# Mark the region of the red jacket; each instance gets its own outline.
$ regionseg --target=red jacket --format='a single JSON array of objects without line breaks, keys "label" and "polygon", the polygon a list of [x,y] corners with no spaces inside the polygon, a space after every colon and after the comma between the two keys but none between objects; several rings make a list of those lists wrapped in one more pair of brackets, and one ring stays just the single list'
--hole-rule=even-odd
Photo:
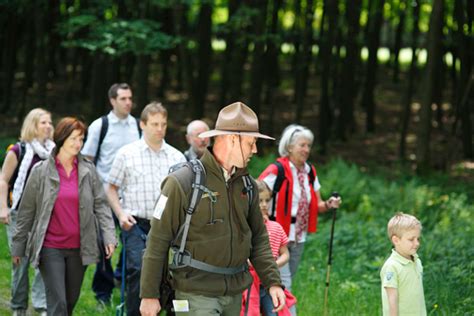
[{"label": "red jacket", "polygon": [[[282,157],[277,159],[284,167],[285,179],[282,183],[281,189],[277,195],[276,203],[276,221],[281,224],[288,236],[291,223],[291,212],[293,185],[294,183],[288,157]],[[309,215],[308,232],[313,233],[317,231],[318,211],[318,199],[313,187],[313,183],[309,180],[311,198],[309,208]],[[278,173],[278,167],[274,164],[270,164],[260,175],[257,179],[261,180],[265,179],[270,173],[276,176]],[[316,170],[314,166],[310,165],[314,173],[316,178]],[[288,188],[288,195],[285,194]],[[286,207],[286,213],[285,210],[285,205]]]}]

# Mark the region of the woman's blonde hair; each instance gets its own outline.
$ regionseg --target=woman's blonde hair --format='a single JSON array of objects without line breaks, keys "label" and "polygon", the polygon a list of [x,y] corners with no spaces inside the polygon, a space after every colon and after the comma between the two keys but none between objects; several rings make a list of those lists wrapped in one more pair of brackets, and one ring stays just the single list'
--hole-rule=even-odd
[{"label": "woman's blonde hair", "polygon": [[[38,136],[38,126],[41,116],[45,115],[49,115],[51,118],[51,113],[41,108],[35,108],[30,111],[26,116],[23,122],[21,130],[20,140],[26,142],[30,142]],[[53,135],[53,128],[48,138],[51,139]]]}]

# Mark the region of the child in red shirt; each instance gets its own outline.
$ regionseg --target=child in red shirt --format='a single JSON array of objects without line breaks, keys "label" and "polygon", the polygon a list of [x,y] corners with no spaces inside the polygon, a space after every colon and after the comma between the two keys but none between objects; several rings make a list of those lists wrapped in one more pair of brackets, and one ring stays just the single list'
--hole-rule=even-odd
[{"label": "child in red shirt", "polygon": [[[258,180],[256,181],[259,193],[259,204],[269,237],[269,241],[272,253],[279,268],[286,264],[289,260],[289,251],[287,247],[288,242],[288,238],[281,225],[274,221],[269,220],[269,203],[271,199],[271,191],[263,181]],[[260,283],[260,281],[254,269],[251,266],[250,271],[254,278],[249,298],[246,290],[243,295],[243,300],[249,300],[248,315],[251,316],[255,315],[258,316],[261,314],[267,316],[277,315],[274,311],[273,313],[274,308],[272,300],[266,289]],[[290,302],[287,300],[285,309],[278,314],[283,315],[290,315],[288,310],[289,304],[293,304],[296,302]],[[245,302],[244,302],[241,315],[244,315],[245,309]]]}]

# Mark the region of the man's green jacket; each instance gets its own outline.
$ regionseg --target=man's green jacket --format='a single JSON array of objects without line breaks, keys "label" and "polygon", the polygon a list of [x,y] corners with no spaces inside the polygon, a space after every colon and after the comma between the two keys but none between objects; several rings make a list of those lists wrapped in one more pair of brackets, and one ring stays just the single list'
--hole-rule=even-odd
[{"label": "man's green jacket", "polygon": [[[259,207],[258,198],[255,182],[253,200],[250,207],[242,176],[248,174],[246,169],[238,169],[226,183],[221,167],[210,152],[206,151],[201,159],[206,171],[206,187],[216,194],[217,200],[213,206],[214,214],[212,215],[211,200],[207,194],[203,195],[192,217],[186,244],[186,249],[192,254],[192,258],[219,267],[238,267],[250,260],[265,287],[281,284],[279,272],[270,249],[268,236]],[[158,298],[164,263],[168,258],[168,251],[170,243],[184,222],[186,215],[185,210],[189,203],[189,196],[192,190],[182,188],[176,177],[172,174],[162,182],[162,192],[152,220],[141,273],[141,298]],[[252,276],[247,270],[233,275],[226,275],[207,272],[189,267],[172,270],[172,284],[174,289],[206,296],[214,296],[235,295],[248,288],[252,281]],[[180,239],[174,243],[179,246]]]}]

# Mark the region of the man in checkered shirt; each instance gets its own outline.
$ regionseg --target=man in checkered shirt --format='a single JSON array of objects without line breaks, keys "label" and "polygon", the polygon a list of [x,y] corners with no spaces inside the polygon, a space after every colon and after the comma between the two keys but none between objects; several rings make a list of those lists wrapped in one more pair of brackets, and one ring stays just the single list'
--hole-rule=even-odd
[{"label": "man in checkered shirt", "polygon": [[164,141],[167,125],[167,111],[160,103],[154,102],[147,105],[142,112],[140,119],[140,126],[143,131],[143,138],[121,148],[116,155],[107,180],[108,184],[106,192],[111,206],[120,223],[125,242],[126,256],[127,298],[126,304],[127,308],[127,315],[140,315],[139,309],[140,303],[139,292],[140,286],[139,282],[142,262],[142,252],[146,245],[146,236],[150,228],[150,220],[153,214],[154,204],[160,194],[161,181],[168,175],[169,168],[175,164],[186,161],[184,155],[179,151]]}]

